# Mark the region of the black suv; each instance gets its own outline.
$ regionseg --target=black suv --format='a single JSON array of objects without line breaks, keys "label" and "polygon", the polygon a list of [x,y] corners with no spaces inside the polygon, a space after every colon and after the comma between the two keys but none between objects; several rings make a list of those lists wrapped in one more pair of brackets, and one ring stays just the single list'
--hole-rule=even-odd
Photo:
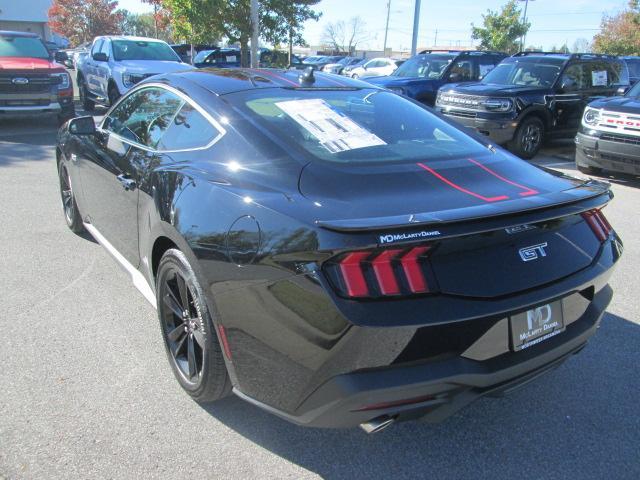
[{"label": "black suv", "polygon": [[544,138],[572,137],[576,134],[585,106],[595,99],[614,95],[622,87],[629,86],[629,76],[626,64],[614,56],[590,54],[564,54],[540,52],[522,52],[505,59],[479,82],[443,87],[438,93],[436,107],[439,112],[489,137],[497,144],[506,144],[512,152],[523,158],[529,159],[536,155]]},{"label": "black suv", "polygon": [[483,78],[508,55],[503,53],[490,51],[440,51],[426,50],[408,60],[389,76],[368,78],[367,82],[380,86],[415,99],[430,106],[434,105],[438,89],[447,84],[479,80]]}]

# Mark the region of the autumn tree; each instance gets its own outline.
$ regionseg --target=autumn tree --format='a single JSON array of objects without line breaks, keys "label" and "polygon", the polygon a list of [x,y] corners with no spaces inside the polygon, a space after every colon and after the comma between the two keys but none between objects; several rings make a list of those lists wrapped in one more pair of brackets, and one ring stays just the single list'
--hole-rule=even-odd
[{"label": "autumn tree", "polygon": [[516,0],[509,0],[502,8],[500,12],[489,10],[483,16],[483,27],[477,27],[472,23],[472,38],[481,40],[480,48],[490,50],[502,51],[508,53],[514,53],[520,50],[518,39],[527,33],[531,25],[529,22],[524,23],[520,20],[521,14],[521,10],[517,5]]},{"label": "autumn tree", "polygon": [[636,0],[630,1],[627,9],[614,16],[604,16],[601,23],[601,31],[594,37],[593,48],[594,52],[599,53],[604,53],[616,55],[640,55],[640,3]]},{"label": "autumn tree", "polygon": [[93,40],[96,36],[120,33],[120,28],[122,21],[121,13],[116,11],[118,4],[117,0],[54,0],[48,12],[50,26],[53,31],[67,38],[74,45]]},{"label": "autumn tree", "polygon": [[350,54],[356,49],[358,44],[360,44],[368,39],[368,35],[365,22],[359,17],[354,17],[346,22],[341,20],[334,23],[327,23],[323,29],[322,38],[322,42],[327,45],[333,50],[337,52],[344,52]]},{"label": "autumn tree", "polygon": [[171,11],[164,5],[163,0],[142,0],[142,2],[151,5],[153,8],[154,30],[154,36],[157,38],[161,38],[168,41],[168,29],[170,22]]}]

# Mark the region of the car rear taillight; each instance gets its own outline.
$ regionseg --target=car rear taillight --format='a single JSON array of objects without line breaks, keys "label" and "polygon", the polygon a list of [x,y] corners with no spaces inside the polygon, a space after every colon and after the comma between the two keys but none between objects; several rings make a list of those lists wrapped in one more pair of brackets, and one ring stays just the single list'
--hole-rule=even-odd
[{"label": "car rear taillight", "polygon": [[613,229],[604,215],[601,210],[594,209],[582,213],[582,216],[588,224],[593,232],[600,242],[604,242],[609,236]]},{"label": "car rear taillight", "polygon": [[427,255],[430,249],[429,245],[413,247],[348,252],[326,262],[323,268],[337,291],[341,296],[351,298],[374,298],[429,293],[433,292],[436,288],[434,277],[427,259]]}]

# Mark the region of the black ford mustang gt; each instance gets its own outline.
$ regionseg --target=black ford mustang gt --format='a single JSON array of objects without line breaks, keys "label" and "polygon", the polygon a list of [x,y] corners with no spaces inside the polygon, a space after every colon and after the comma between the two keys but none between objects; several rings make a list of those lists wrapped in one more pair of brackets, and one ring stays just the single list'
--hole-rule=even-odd
[{"label": "black ford mustang gt", "polygon": [[623,246],[600,210],[613,198],[607,184],[575,179],[530,165],[455,126],[411,100],[358,81],[326,75],[275,70],[207,69],[162,75],[140,83],[112,107],[97,127],[91,117],[73,118],[58,133],[57,160],[65,218],[72,231],[88,230],[129,272],[134,283],[157,309],[171,367],[183,388],[197,401],[213,401],[232,391],[241,398],[300,425],[327,427],[361,426],[371,433],[395,421],[419,417],[438,422],[481,395],[505,392],[553,368],[581,349],[594,333],[611,298],[608,280]]}]

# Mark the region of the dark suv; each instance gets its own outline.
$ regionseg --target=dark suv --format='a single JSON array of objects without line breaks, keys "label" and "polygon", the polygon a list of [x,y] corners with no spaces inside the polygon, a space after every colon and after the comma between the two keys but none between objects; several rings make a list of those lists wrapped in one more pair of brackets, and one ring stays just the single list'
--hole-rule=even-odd
[{"label": "dark suv", "polygon": [[590,54],[565,54],[538,52],[522,52],[506,59],[479,82],[462,85],[447,86],[439,91],[436,103],[437,110],[448,117],[489,137],[497,144],[506,144],[511,151],[523,158],[529,159],[536,155],[545,138],[571,137],[576,134],[585,106],[593,99],[615,95],[618,89],[629,85],[628,69],[623,61],[613,56]]},{"label": "dark suv", "polygon": [[438,89],[445,84],[480,80],[508,55],[500,52],[480,51],[439,51],[425,50],[410,59],[403,64],[389,76],[372,78],[367,80],[368,82],[415,99],[430,106],[434,105]]}]

